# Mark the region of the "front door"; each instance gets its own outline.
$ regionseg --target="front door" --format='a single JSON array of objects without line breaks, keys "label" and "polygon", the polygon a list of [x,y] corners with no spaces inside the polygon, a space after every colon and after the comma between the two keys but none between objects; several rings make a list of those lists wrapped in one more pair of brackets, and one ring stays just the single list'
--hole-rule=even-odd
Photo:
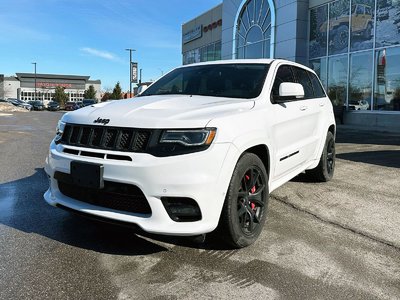
[{"label": "front door", "polygon": [[276,162],[274,170],[274,179],[278,179],[303,166],[312,156],[318,141],[317,136],[317,129],[319,109],[317,103],[313,103],[313,92],[311,84],[308,86],[301,82],[297,81],[298,72],[297,67],[293,67],[288,65],[280,65],[277,71],[272,90],[271,97],[279,97],[279,85],[283,82],[296,82],[302,84],[305,92],[305,97],[301,99],[288,99],[283,103],[276,103],[273,105],[274,113],[274,127],[272,131],[273,135],[272,137],[276,155]]}]

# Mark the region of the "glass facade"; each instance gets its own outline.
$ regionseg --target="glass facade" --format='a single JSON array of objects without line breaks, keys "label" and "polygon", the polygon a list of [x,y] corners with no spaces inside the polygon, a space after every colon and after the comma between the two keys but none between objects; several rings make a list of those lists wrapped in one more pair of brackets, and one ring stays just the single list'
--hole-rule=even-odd
[{"label": "glass facade", "polygon": [[309,56],[310,67],[314,69],[320,77],[334,105],[345,106],[350,110],[400,111],[400,2],[392,0],[338,0],[310,9]]},{"label": "glass facade", "polygon": [[183,54],[183,65],[201,62],[220,60],[221,60],[221,41],[217,41],[219,42],[212,43],[203,47],[191,50],[184,53]]},{"label": "glass facade", "polygon": [[243,7],[240,13],[236,26],[236,58],[242,59],[245,58],[270,58],[271,38],[271,21],[272,13],[269,4],[267,0],[249,0]]}]

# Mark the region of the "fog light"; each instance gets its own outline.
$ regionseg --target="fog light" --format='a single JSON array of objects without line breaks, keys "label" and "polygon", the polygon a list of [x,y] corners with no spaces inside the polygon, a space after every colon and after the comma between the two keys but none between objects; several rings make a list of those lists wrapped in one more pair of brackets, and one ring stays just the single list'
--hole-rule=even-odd
[{"label": "fog light", "polygon": [[161,200],[168,214],[173,221],[180,222],[191,222],[201,220],[202,217],[200,209],[196,201],[190,198],[182,197],[161,197]]}]

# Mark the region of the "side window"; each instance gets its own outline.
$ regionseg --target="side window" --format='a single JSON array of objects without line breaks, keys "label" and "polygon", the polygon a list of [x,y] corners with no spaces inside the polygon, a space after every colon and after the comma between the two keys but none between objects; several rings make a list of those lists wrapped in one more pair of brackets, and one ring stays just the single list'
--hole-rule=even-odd
[{"label": "side window", "polygon": [[298,83],[299,83],[303,86],[304,90],[304,99],[309,99],[314,97],[313,88],[309,77],[306,70],[302,69],[303,68],[294,67],[296,78]]},{"label": "side window", "polygon": [[319,80],[315,74],[310,72],[308,72],[309,77],[310,77],[314,92],[314,97],[317,98],[321,98],[326,96],[325,92]]},{"label": "side window", "polygon": [[279,96],[279,87],[282,82],[295,82],[291,66],[285,65],[281,66],[280,66],[277,72],[273,85],[271,94],[272,98],[273,99],[277,99]]}]

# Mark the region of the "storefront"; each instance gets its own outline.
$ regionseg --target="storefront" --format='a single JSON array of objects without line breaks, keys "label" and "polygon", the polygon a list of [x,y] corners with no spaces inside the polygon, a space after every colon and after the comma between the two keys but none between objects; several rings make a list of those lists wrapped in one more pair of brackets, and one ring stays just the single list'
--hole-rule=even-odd
[{"label": "storefront", "polygon": [[182,25],[182,42],[183,64],[189,64],[197,62],[212,61],[221,59],[221,46],[222,24],[222,3],[196,18]]},{"label": "storefront", "polygon": [[63,87],[66,94],[68,95],[69,101],[82,101],[84,98],[84,92],[92,85],[96,92],[96,97],[98,101],[100,98],[101,84],[101,80],[89,80],[90,76],[64,75],[42,74],[26,73],[16,73],[16,76],[8,77],[1,77],[0,84],[2,86],[0,98],[15,98],[27,101],[36,99],[44,102],[45,104],[54,98],[55,90],[56,87]]},{"label": "storefront", "polygon": [[194,40],[184,41],[182,47],[184,59],[186,53],[195,53],[190,60],[183,60],[183,64],[210,60],[196,53],[206,46],[205,16],[214,21],[221,17],[221,27],[220,36],[213,35],[213,40],[219,40],[221,45],[220,55],[213,59],[261,58],[282,58],[308,65],[318,73],[333,104],[339,106],[344,106],[348,112],[345,119],[346,123],[367,126],[400,128],[400,0],[344,0],[330,1],[316,0],[288,2],[281,0],[224,0],[220,5],[189,22],[184,24],[182,28],[183,37],[194,25],[202,27],[202,35],[197,35]]}]

